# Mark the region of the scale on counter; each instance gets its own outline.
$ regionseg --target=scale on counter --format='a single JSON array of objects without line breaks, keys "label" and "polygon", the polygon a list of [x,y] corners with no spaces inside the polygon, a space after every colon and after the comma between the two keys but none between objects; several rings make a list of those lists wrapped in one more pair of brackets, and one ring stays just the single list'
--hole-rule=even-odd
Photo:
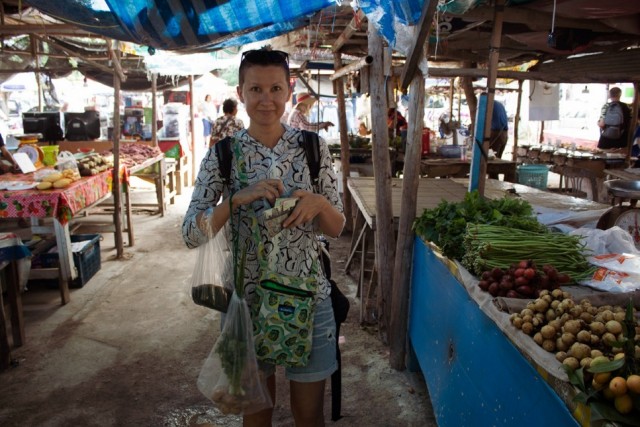
[{"label": "scale on counter", "polygon": [[[617,226],[627,231],[632,237],[635,244],[636,248],[640,249],[640,209],[637,205],[637,201],[640,200],[640,180],[628,180],[617,179],[605,181],[608,192],[613,198],[613,203],[618,202],[618,205],[612,207],[603,214],[598,221],[597,228],[605,230],[614,226]],[[623,200],[629,200],[629,205],[622,205]]]}]

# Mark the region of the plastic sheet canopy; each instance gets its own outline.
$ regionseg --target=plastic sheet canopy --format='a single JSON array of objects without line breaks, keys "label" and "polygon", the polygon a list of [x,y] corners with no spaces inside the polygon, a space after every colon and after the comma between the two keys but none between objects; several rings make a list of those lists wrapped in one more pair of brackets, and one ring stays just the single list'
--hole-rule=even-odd
[{"label": "plastic sheet canopy", "polygon": [[181,1],[149,0],[109,0],[88,2],[80,0],[29,0],[30,5],[53,17],[76,25],[81,28],[119,40],[128,41],[158,49],[195,51],[212,49],[241,44],[247,41],[257,41],[283,34],[304,24],[304,17],[334,4],[335,0],[203,0]]}]

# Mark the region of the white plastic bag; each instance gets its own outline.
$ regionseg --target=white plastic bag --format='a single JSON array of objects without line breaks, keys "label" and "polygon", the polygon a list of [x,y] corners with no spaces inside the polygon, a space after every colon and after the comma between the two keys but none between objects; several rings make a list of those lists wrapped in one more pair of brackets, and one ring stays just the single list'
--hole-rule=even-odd
[{"label": "white plastic bag", "polygon": [[191,297],[195,303],[221,312],[226,312],[233,292],[233,282],[232,257],[228,245],[224,228],[209,238],[207,242],[197,248],[198,254],[193,274],[191,278],[190,287]]},{"label": "white plastic bag", "polygon": [[58,171],[62,173],[64,178],[67,178],[77,182],[81,177],[75,156],[71,152],[67,151],[63,151],[58,154],[56,163],[55,167]]},{"label": "white plastic bag", "polygon": [[245,415],[258,412],[273,406],[266,384],[264,376],[258,368],[253,338],[252,323],[249,310],[245,300],[240,298],[234,291],[229,305],[223,330],[205,362],[198,377],[197,384],[198,389],[224,414],[241,414]]},{"label": "white plastic bag", "polygon": [[632,237],[628,232],[617,226],[604,230],[583,227],[568,233],[571,235],[581,235],[581,242],[585,244],[587,248],[591,250],[593,255],[599,255],[617,253],[640,254],[636,247]]},{"label": "white plastic bag", "polygon": [[640,289],[640,256],[633,254],[621,254],[611,253],[592,256],[587,258],[589,262],[599,268],[589,279],[579,282],[582,284],[600,290],[616,293],[621,293],[634,291]]}]

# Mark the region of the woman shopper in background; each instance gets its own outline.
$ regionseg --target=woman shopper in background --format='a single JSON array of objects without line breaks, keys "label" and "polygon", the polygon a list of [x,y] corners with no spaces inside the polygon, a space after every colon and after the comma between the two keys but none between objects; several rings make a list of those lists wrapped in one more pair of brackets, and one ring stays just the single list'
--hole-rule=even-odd
[{"label": "woman shopper in background", "polygon": [[307,115],[315,102],[315,99],[309,93],[303,92],[297,95],[297,103],[290,114],[287,122],[291,127],[303,130],[318,132],[323,129],[325,130],[334,125],[333,123],[328,121],[322,122],[311,122],[307,120]]},{"label": "woman shopper in background", "polygon": [[216,119],[213,124],[211,134],[209,146],[211,147],[224,138],[228,136],[233,136],[238,131],[244,129],[244,123],[236,117],[238,111],[237,106],[237,101],[229,98],[223,102],[222,107],[224,115]]},{"label": "woman shopper in background", "polygon": [[[223,185],[215,149],[209,149],[201,165],[190,204],[183,223],[183,236],[187,246],[193,248],[207,241],[205,231],[209,225],[217,232],[229,221],[230,215],[234,214],[234,224],[240,223],[238,233],[248,252],[244,271],[247,301],[251,304],[256,300],[256,287],[260,279],[259,246],[263,246],[264,256],[271,261],[277,273],[300,277],[315,277],[318,284],[314,299],[315,305],[312,346],[309,361],[305,367],[285,367],[285,376],[290,382],[290,398],[292,411],[296,426],[324,426],[324,399],[325,381],[337,369],[336,348],[336,328],[330,296],[330,284],[322,272],[313,268],[319,260],[319,245],[316,235],[321,232],[331,237],[338,237],[342,230],[345,222],[327,143],[320,139],[321,163],[318,186],[318,192],[314,192],[304,148],[301,144],[304,136],[300,130],[281,124],[280,119],[290,96],[288,54],[265,48],[246,52],[242,56],[239,72],[238,98],[244,103],[250,119],[248,128],[235,134],[233,152],[241,153],[245,167],[236,162],[235,154],[228,186],[231,197],[218,202],[223,194]],[[295,208],[282,224],[283,230],[274,238],[269,238],[262,215],[280,197],[297,197]],[[262,411],[244,416],[243,426],[271,426],[273,407]],[[274,404],[275,402],[275,365],[259,362]],[[258,220],[260,242],[252,242],[251,212]]]}]

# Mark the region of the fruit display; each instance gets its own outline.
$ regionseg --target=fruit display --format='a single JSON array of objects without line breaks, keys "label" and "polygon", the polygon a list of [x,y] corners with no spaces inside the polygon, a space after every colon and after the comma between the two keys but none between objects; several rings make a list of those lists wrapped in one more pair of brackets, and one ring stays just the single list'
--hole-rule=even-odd
[{"label": "fruit display", "polygon": [[612,305],[594,306],[586,298],[576,303],[568,292],[558,289],[541,291],[538,298],[529,302],[519,313],[514,313],[510,318],[512,325],[533,338],[534,342],[549,352],[555,353],[555,358],[562,363],[572,383],[580,392],[576,399],[591,405],[603,416],[608,419],[622,421],[618,417],[625,415],[640,416],[640,323],[637,322],[631,302],[627,308]]},{"label": "fruit display", "polygon": [[80,178],[76,170],[69,168],[61,171],[51,170],[39,178],[40,182],[37,184],[36,189],[40,190],[59,189],[68,187],[72,183]]},{"label": "fruit display", "polygon": [[78,169],[81,176],[91,176],[96,175],[108,169],[113,168],[113,163],[100,154],[94,153],[86,156],[78,160]]},{"label": "fruit display", "polygon": [[496,267],[481,273],[478,285],[482,290],[488,292],[495,297],[501,296],[511,298],[527,298],[538,297],[542,290],[551,290],[559,288],[561,285],[570,282],[571,278],[566,273],[559,273],[553,265],[545,264],[540,271],[532,260],[522,260],[516,264],[512,264],[507,270]]}]

